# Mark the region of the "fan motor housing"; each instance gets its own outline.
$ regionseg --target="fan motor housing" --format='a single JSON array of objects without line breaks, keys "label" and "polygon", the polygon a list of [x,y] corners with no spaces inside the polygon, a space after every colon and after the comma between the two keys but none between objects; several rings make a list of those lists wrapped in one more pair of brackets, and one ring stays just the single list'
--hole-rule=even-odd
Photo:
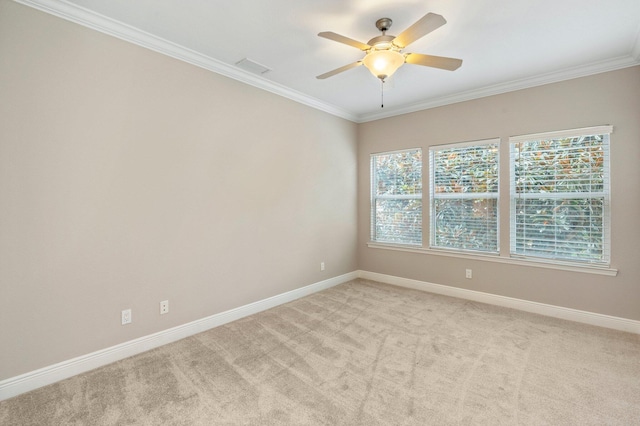
[{"label": "fan motor housing", "polygon": [[392,47],[392,41],[397,37],[390,35],[382,35],[373,38],[369,40],[367,44],[379,50],[388,49]]}]

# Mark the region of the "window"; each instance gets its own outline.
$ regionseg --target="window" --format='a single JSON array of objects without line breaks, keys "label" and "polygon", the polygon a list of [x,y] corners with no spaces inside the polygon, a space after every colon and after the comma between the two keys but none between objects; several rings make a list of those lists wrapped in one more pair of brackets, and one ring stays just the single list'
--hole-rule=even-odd
[{"label": "window", "polygon": [[510,138],[510,195],[511,199],[510,232],[510,249],[513,256],[607,264],[609,263],[609,137],[611,125],[591,128],[516,137]]},{"label": "window", "polygon": [[437,248],[476,251],[498,253],[498,192],[499,140],[491,140],[443,146],[430,147],[430,200],[431,224],[430,247]]},{"label": "window", "polygon": [[371,241],[391,243],[422,245],[422,151],[417,149],[402,151],[371,155],[372,192],[371,203]]}]

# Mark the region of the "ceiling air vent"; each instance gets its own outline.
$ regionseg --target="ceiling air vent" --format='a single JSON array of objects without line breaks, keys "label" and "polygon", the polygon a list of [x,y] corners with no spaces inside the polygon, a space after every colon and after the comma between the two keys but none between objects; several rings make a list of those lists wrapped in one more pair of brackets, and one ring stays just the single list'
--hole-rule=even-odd
[{"label": "ceiling air vent", "polygon": [[263,75],[271,71],[271,69],[254,61],[247,58],[245,58],[235,63],[235,65],[240,68],[255,74]]}]

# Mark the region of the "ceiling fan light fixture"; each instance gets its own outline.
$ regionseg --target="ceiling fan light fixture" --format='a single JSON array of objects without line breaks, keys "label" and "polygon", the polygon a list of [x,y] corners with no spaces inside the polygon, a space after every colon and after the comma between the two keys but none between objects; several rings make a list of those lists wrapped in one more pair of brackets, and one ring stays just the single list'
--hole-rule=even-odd
[{"label": "ceiling fan light fixture", "polygon": [[398,68],[404,64],[406,58],[402,54],[394,50],[377,50],[373,49],[363,58],[363,63],[375,77],[383,80],[391,76]]},{"label": "ceiling fan light fixture", "polygon": [[381,96],[381,106],[384,107],[384,84],[386,79],[391,76],[405,63],[452,71],[457,69],[463,64],[461,59],[411,53],[401,53],[407,46],[445,24],[446,20],[440,15],[432,13],[428,13],[397,36],[385,34],[392,25],[392,20],[388,18],[382,18],[376,21],[376,26],[382,33],[365,44],[356,40],[331,32],[320,32],[318,36],[354,47],[366,53],[364,59],[341,67],[317,76],[316,79],[325,79],[353,68],[363,65],[377,78],[381,80],[382,91]]}]

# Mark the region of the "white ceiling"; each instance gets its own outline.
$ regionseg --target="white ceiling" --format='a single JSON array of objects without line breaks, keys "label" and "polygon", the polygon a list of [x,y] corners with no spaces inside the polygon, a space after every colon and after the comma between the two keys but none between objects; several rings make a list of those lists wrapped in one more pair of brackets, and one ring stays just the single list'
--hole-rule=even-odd
[{"label": "white ceiling", "polygon": [[[362,122],[445,104],[640,64],[640,0],[278,0],[16,0],[23,3],[197,65],[357,122]],[[404,64],[386,85],[384,107],[380,107],[381,83],[362,66],[324,80],[317,80],[315,76],[361,59],[365,54],[355,48],[318,37],[320,31],[332,31],[363,42],[380,34],[374,25],[377,18],[388,17],[394,21],[388,34],[397,35],[428,12],[440,14],[447,20],[447,24],[410,45],[404,51],[460,58],[465,62],[455,72]],[[248,58],[272,69],[264,75],[250,74],[234,65],[244,58]]]}]

